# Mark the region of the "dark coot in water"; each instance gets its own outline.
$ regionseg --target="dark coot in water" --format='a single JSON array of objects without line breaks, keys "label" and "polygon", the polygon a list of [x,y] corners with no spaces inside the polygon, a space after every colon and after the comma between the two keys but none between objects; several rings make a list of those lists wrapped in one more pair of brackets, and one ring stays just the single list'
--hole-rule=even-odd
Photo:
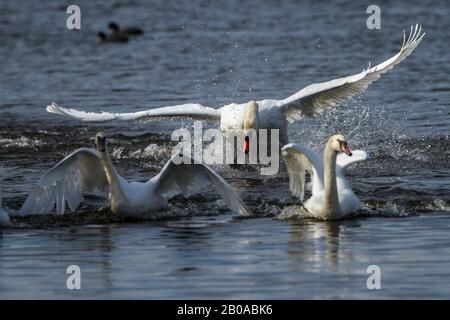
[{"label": "dark coot in water", "polygon": [[144,32],[141,28],[137,27],[131,27],[123,28],[123,29],[115,22],[110,22],[108,25],[108,30],[113,34],[122,34],[126,36],[133,36],[142,35]]},{"label": "dark coot in water", "polygon": [[123,34],[107,34],[103,32],[98,32],[97,35],[98,42],[104,43],[121,42],[121,43],[128,42],[128,40],[129,40],[127,36]]}]

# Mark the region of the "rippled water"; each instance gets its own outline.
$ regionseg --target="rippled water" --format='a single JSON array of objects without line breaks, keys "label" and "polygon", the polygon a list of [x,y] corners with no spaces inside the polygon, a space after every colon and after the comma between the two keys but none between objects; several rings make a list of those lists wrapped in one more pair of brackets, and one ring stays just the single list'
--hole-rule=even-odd
[{"label": "rippled water", "polygon": [[[20,2],[7,0],[0,3],[0,86],[0,165],[2,170],[3,206],[13,212],[19,208],[33,184],[49,168],[76,148],[93,145],[92,136],[99,130],[109,133],[114,161],[120,173],[131,179],[144,180],[157,173],[171,154],[170,131],[176,128],[193,126],[191,121],[81,123],[46,114],[45,106],[52,101],[86,110],[133,111],[166,105],[197,102],[214,107],[254,99],[286,97],[308,84],[358,72],[370,62],[374,65],[393,55],[401,45],[403,28],[421,22],[427,35],[413,54],[371,86],[364,95],[314,119],[306,119],[290,127],[290,140],[321,151],[328,136],[337,131],[344,132],[352,148],[368,150],[372,159],[349,168],[348,175],[366,208],[352,219],[330,223],[307,220],[281,221],[273,218],[285,207],[296,203],[289,191],[286,173],[263,179],[255,173],[222,167],[216,169],[239,190],[256,215],[254,219],[235,219],[214,192],[172,200],[170,209],[156,213],[162,221],[131,221],[112,218],[106,210],[98,211],[99,199],[90,199],[77,214],[61,217],[47,216],[13,220],[13,227],[0,230],[0,298],[288,298],[449,298],[450,243],[449,86],[450,61],[448,51],[450,6],[444,1],[388,2],[382,5],[382,30],[369,30],[365,27],[366,9],[371,1],[320,3],[288,1],[255,4],[250,1],[228,1],[223,3],[154,1],[152,6],[141,0],[98,3],[78,0],[82,13],[82,30],[74,33],[65,29],[65,6],[56,1]],[[142,26],[146,34],[125,44],[98,45],[94,35],[111,21]],[[82,291],[65,290],[66,268],[73,263],[82,268]],[[366,289],[366,268],[375,263],[382,270],[382,290]]]}]

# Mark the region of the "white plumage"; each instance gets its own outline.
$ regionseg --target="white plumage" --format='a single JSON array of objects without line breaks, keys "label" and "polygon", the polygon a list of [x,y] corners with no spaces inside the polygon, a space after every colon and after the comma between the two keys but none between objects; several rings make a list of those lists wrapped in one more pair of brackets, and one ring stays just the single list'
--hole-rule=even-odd
[{"label": "white plumage", "polygon": [[[367,153],[362,150],[356,150],[351,152],[346,143],[345,139],[342,135],[338,134],[331,137],[327,144],[323,157],[311,150],[300,145],[291,143],[282,147],[282,154],[287,167],[289,177],[290,189],[293,195],[299,197],[304,207],[312,216],[323,219],[339,219],[347,215],[360,209],[361,205],[358,199],[352,190],[351,186],[344,173],[346,167],[355,162],[368,159]],[[312,196],[304,202],[305,179],[305,170],[310,173],[312,180]],[[347,151],[351,156],[344,154],[336,154],[341,151]],[[346,149],[342,149],[344,145]]]},{"label": "white plumage", "polygon": [[46,173],[31,192],[20,210],[21,215],[50,213],[56,205],[56,213],[63,214],[66,210],[66,203],[73,212],[84,199],[83,194],[95,194],[109,198],[109,203],[113,212],[128,215],[140,215],[159,209],[167,207],[169,198],[177,194],[189,195],[203,191],[206,186],[213,186],[218,192],[230,209],[242,215],[250,215],[251,213],[234,189],[220,176],[206,165],[193,163],[189,157],[184,156],[188,163],[174,164],[174,157],[168,161],[159,174],[144,183],[138,182],[128,182],[117,173],[110,159],[106,146],[106,137],[100,133],[96,136],[97,149],[81,148],[69,155]]},{"label": "white plumage", "polygon": [[[386,72],[405,59],[419,44],[425,34],[421,32],[421,27],[416,24],[415,29],[412,25],[408,40],[404,31],[403,45],[397,54],[380,64],[353,75],[307,86],[296,93],[284,99],[279,100],[273,99],[267,99],[256,101],[259,107],[258,118],[253,129],[279,129],[281,146],[289,142],[287,132],[288,124],[301,119],[305,116],[315,116],[324,110],[335,106],[356,95],[365,91],[368,85],[380,78],[382,74]],[[191,103],[181,105],[171,106],[130,113],[111,113],[107,112],[95,113],[64,108],[53,103],[47,106],[48,112],[86,121],[130,120],[134,119],[144,121],[156,118],[188,117],[198,119],[220,121],[220,128],[225,137],[242,133],[247,103],[239,104],[232,103],[217,109]]]}]

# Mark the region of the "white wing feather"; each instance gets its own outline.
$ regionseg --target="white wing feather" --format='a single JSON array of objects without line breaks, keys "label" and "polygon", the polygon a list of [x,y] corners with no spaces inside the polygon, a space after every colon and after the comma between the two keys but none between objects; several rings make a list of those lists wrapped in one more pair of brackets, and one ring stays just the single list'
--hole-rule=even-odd
[{"label": "white wing feather", "polygon": [[54,102],[46,107],[47,112],[64,116],[84,121],[98,121],[100,122],[114,120],[136,120],[145,121],[164,117],[173,118],[182,117],[206,120],[220,120],[220,112],[215,109],[192,103],[173,106],[164,107],[142,111],[131,113],[117,113],[101,112],[99,113],[87,112],[74,109],[70,109],[59,106]]},{"label": "white wing feather", "polygon": [[278,101],[277,105],[282,108],[287,120],[291,123],[300,119],[304,116],[314,116],[320,113],[324,110],[335,106],[354,96],[363,92],[373,82],[380,78],[382,74],[386,72],[402,61],[414,51],[424,37],[425,33],[421,34],[421,26],[417,25],[415,27],[411,26],[410,34],[407,41],[405,33],[402,47],[398,53],[389,59],[374,67],[366,69],[357,74],[332,80],[327,82],[312,84],[283,100]]},{"label": "white wing feather", "polygon": [[339,190],[351,189],[350,183],[345,175],[345,169],[350,165],[356,162],[365,160],[370,159],[368,155],[365,151],[361,150],[352,150],[352,156],[349,156],[343,153],[337,154],[336,165],[336,173],[338,189]]},{"label": "white wing feather", "polygon": [[46,173],[31,192],[22,206],[20,210],[20,215],[41,214],[50,213],[56,205],[57,213],[62,214],[66,211],[66,201],[73,213],[79,205],[84,199],[83,194],[89,193],[107,196],[109,192],[109,186],[103,168],[95,150],[87,148],[80,148],[61,161]]},{"label": "white wing feather", "polygon": [[344,169],[350,165],[356,162],[365,160],[369,159],[369,157],[366,151],[362,150],[352,150],[352,156],[349,156],[343,153],[338,154],[336,162],[338,171],[338,175],[340,171],[342,173]]},{"label": "white wing feather", "polygon": [[297,144],[289,143],[282,148],[282,154],[288,170],[290,189],[293,195],[299,197],[302,201],[304,200],[305,182],[305,170],[309,172],[312,177],[312,193],[315,194],[323,190],[323,161],[320,155],[309,149]]},{"label": "white wing feather", "polygon": [[[213,186],[224,200],[228,207],[242,216],[247,216],[251,215],[251,211],[247,207],[234,189],[223,178],[207,165],[201,164],[194,164],[192,160],[187,164],[182,163],[177,165],[173,161],[174,157],[169,160],[159,174],[148,181],[157,185],[155,192],[168,198],[172,197],[178,194],[191,195],[204,190],[208,186]],[[183,156],[187,159],[191,160],[188,156]]]}]

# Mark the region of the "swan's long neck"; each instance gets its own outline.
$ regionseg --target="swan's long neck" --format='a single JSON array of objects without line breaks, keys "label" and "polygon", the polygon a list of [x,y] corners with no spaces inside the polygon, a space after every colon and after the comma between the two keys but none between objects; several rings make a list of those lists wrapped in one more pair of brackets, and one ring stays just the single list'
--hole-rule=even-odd
[{"label": "swan's long neck", "polygon": [[111,199],[109,200],[113,201],[115,199],[123,199],[124,197],[124,193],[119,181],[117,173],[109,155],[108,151],[100,152],[100,156],[103,163],[103,167],[110,187]]},{"label": "swan's long neck", "polygon": [[325,215],[329,218],[333,216],[339,215],[341,212],[339,204],[337,187],[336,176],[336,161],[337,153],[331,149],[329,145],[325,148],[324,159],[324,205],[323,210]]}]

